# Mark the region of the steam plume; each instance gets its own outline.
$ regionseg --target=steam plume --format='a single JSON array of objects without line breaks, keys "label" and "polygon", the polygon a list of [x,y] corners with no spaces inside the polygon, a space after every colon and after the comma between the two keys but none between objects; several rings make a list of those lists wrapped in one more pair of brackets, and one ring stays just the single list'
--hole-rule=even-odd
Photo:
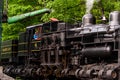
[{"label": "steam plume", "polygon": [[86,14],[90,13],[91,9],[92,9],[94,2],[99,2],[101,0],[86,0]]}]

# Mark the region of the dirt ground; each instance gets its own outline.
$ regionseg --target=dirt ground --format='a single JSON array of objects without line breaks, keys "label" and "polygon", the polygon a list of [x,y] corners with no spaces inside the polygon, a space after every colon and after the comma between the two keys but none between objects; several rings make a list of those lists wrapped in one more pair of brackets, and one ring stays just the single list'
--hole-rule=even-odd
[{"label": "dirt ground", "polygon": [[0,80],[16,80],[13,78],[8,76],[1,71],[3,71],[3,67],[1,65],[0,68]]}]

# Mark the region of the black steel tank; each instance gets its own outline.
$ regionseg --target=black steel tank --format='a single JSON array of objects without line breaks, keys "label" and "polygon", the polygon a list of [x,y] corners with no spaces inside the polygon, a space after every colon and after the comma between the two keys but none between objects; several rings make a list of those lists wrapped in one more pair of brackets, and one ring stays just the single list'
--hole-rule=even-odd
[{"label": "black steel tank", "polygon": [[96,47],[87,47],[82,49],[81,53],[86,57],[96,57],[94,58],[103,57],[101,58],[109,57],[111,54],[111,49],[112,51],[111,46],[98,46]]}]

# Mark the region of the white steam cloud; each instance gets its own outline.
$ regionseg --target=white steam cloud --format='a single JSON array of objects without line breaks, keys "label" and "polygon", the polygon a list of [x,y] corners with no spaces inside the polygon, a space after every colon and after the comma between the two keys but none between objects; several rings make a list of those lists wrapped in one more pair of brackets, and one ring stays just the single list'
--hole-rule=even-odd
[{"label": "white steam cloud", "polygon": [[94,2],[99,2],[101,0],[86,0],[86,14],[90,13],[90,12],[93,7]]}]

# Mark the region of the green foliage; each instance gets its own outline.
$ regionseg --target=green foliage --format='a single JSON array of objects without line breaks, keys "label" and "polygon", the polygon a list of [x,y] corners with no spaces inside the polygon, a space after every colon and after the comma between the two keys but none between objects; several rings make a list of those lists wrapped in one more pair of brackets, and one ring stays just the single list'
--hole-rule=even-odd
[{"label": "green foliage", "polygon": [[[5,40],[18,38],[18,33],[21,32],[25,31],[25,28],[28,26],[40,23],[41,21],[42,23],[41,18],[42,15],[38,15],[38,16],[33,17],[25,19],[25,20],[20,21],[16,23],[10,24],[3,24],[3,29],[2,40]],[[41,3],[37,0],[16,0],[18,1],[14,0],[11,0],[7,3],[9,4],[8,7],[8,16],[11,17],[13,16],[22,14],[33,11],[40,9],[44,8],[43,7],[43,3]]]},{"label": "green foliage", "polygon": [[[57,18],[62,21],[74,23],[74,22],[79,21],[81,22],[83,14],[84,15],[86,11],[85,2],[85,0],[16,0],[18,1],[14,0],[9,0],[8,13],[9,13],[8,15],[9,17],[12,16],[21,14],[29,12],[40,9],[47,7],[45,8],[49,8],[53,11],[49,14],[40,15],[29,18],[26,19],[16,23],[12,24],[3,24],[3,32],[2,37],[3,35],[3,40],[11,39],[16,38],[18,38],[18,33],[26,30],[24,29],[28,26],[41,23],[44,22],[48,22],[50,18],[55,17],[53,18]],[[97,19],[98,24],[100,22],[100,18],[102,15],[101,8],[104,7],[105,15],[105,17],[106,15],[108,19],[109,17],[109,13],[112,11],[116,10],[120,10],[120,2],[116,0],[101,0],[102,4],[102,5],[99,3],[94,3],[93,9],[92,9],[91,13],[93,13]]]},{"label": "green foliage", "polygon": [[77,20],[81,20],[81,18],[85,12],[84,9],[85,11],[85,5],[82,5],[86,3],[85,2],[84,0],[53,0],[55,1],[51,1],[47,3],[47,7],[52,9],[52,13],[51,14],[47,14],[42,17],[42,19],[44,22],[49,21],[49,18],[54,17],[60,19],[58,20],[62,20],[68,22],[72,22]]}]

